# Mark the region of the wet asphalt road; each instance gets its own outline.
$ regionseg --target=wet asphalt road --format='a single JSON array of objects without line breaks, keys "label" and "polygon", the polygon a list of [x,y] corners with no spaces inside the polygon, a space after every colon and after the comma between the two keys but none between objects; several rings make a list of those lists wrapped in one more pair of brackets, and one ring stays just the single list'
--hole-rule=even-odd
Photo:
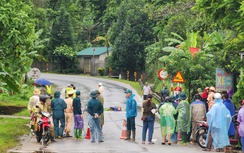
[{"label": "wet asphalt road", "polygon": [[[81,91],[81,101],[84,109],[86,105],[88,100],[90,99],[89,94],[92,91],[97,89],[97,84],[102,81],[104,88],[104,95],[105,102],[104,107],[107,108],[117,106],[122,107],[122,111],[117,112],[113,111],[105,111],[105,122],[103,130],[104,142],[102,143],[91,143],[89,139],[77,140],[72,137],[65,138],[61,140],[59,139],[55,142],[51,143],[49,142],[47,146],[43,146],[39,143],[37,143],[35,137],[30,135],[22,138],[22,144],[23,145],[8,151],[14,153],[72,153],[137,153],[141,152],[152,153],[156,153],[160,152],[164,153],[195,153],[204,152],[196,145],[187,144],[186,146],[182,146],[178,144],[174,144],[170,146],[166,145],[165,146],[161,145],[160,127],[158,123],[155,123],[154,133],[153,140],[155,144],[151,145],[147,144],[141,144],[142,122],[140,119],[142,114],[138,110],[138,116],[136,119],[136,141],[134,142],[127,141],[120,139],[122,132],[123,126],[123,119],[125,119],[125,102],[126,100],[123,88],[130,88],[136,95],[135,99],[137,100],[139,107],[141,104],[141,99],[139,95],[129,85],[122,83],[105,79],[72,75],[43,74],[42,73],[41,78],[45,78],[49,80],[53,83],[57,85],[62,94],[61,97],[64,97],[64,90],[68,84],[73,83],[76,87],[76,89]],[[84,114],[85,125],[84,132],[84,137],[87,130],[87,114]]]}]

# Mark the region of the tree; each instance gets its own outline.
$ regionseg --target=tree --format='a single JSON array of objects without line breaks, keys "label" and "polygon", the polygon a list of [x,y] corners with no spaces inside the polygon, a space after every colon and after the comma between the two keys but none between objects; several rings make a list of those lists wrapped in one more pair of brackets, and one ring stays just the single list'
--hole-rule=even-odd
[{"label": "tree", "polygon": [[145,48],[147,45],[151,43],[153,37],[152,30],[153,25],[150,21],[147,15],[142,8],[143,8],[145,3],[139,0],[134,0],[136,1],[131,1],[122,3],[119,9],[117,22],[114,25],[111,30],[112,34],[111,36],[112,44],[114,44],[113,48],[112,57],[112,69],[118,72],[123,72],[130,71],[131,77],[135,71],[141,71],[145,70],[145,59],[146,55]]},{"label": "tree", "polygon": [[[68,57],[76,53],[77,52],[73,50],[74,46],[73,28],[71,23],[70,20],[70,15],[67,11],[66,12],[64,7],[61,7],[59,14],[58,18],[57,16],[57,21],[55,22],[54,23],[51,33],[50,43],[49,46],[51,53],[52,61],[53,59],[56,63],[57,70],[62,73],[70,72],[70,70],[68,69],[75,70],[73,69],[77,68],[77,62],[74,62]],[[60,50],[63,50],[64,52],[61,57],[59,53]],[[69,47],[71,48],[66,48]]]},{"label": "tree", "polygon": [[177,49],[176,47],[164,47],[163,49],[164,51],[169,53],[169,55],[162,56],[159,60],[159,61],[167,63],[165,65],[166,70],[173,76],[175,75],[177,71],[180,71],[185,79],[185,83],[184,84],[186,88],[188,93],[188,97],[190,97],[191,99],[190,93],[191,95],[191,90],[194,91],[199,87],[203,88],[210,85],[214,84],[213,79],[215,75],[214,73],[215,68],[214,65],[215,63],[211,60],[209,60],[213,57],[211,54],[207,54],[204,50],[200,51],[194,55],[191,54],[189,48],[192,47],[198,47],[197,42],[199,36],[198,33],[189,33],[187,34],[187,38],[185,41],[183,38],[176,34],[174,34],[175,38],[170,38],[165,40],[169,42],[169,46],[173,44],[178,44]]},{"label": "tree", "polygon": [[23,75],[29,71],[34,57],[37,53],[32,51],[35,49],[35,41],[37,38],[35,34],[35,26],[34,22],[33,15],[32,5],[24,3],[24,2],[16,0],[6,1],[8,0],[2,0],[0,3],[0,8],[1,12],[0,17],[0,47],[1,53],[0,57],[1,61],[0,70],[2,72],[0,75],[1,84],[4,84],[6,89],[10,91],[20,92],[22,90],[23,80]]}]

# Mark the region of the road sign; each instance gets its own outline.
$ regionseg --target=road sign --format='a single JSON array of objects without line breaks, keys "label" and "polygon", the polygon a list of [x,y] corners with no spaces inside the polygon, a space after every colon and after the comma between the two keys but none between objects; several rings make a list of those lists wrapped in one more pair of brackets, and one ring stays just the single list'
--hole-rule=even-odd
[{"label": "road sign", "polygon": [[163,70],[164,69],[160,69],[158,72],[158,75],[159,79],[163,80],[167,79],[169,75],[168,76],[168,72]]},{"label": "road sign", "polygon": [[216,91],[226,91],[230,89],[231,87],[232,89],[233,81],[233,76],[229,73],[225,72],[225,70],[221,68],[216,68]]},{"label": "road sign", "polygon": [[176,75],[173,77],[172,82],[179,83],[184,83],[185,81],[180,71],[178,71]]},{"label": "road sign", "polygon": [[36,79],[40,77],[41,73],[39,69],[37,68],[32,68],[28,73],[28,77],[31,78]]}]

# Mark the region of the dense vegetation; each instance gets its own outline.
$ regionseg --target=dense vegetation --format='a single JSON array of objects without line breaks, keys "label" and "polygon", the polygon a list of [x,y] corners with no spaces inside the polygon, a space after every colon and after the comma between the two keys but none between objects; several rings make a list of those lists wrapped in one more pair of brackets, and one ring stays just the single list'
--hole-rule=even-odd
[{"label": "dense vegetation", "polygon": [[[149,78],[153,81],[157,88],[161,87],[161,81],[157,78],[156,71],[160,68],[164,67],[173,77],[179,69],[186,78],[185,88],[189,91],[197,88],[214,85],[216,67],[225,68],[226,71],[232,73],[234,77],[234,84],[238,83],[238,78],[240,74],[240,69],[244,64],[244,60],[241,62],[239,53],[243,51],[244,33],[244,22],[243,18],[244,12],[244,0],[222,0],[218,1],[208,0],[94,0],[92,1],[82,0],[0,0],[0,57],[1,61],[0,70],[0,90],[7,92],[16,92],[23,91],[26,82],[23,77],[29,70],[34,60],[37,60],[56,63],[56,70],[61,73],[67,73],[79,71],[76,53],[78,51],[91,46],[105,46],[113,48],[112,55],[108,57],[105,70],[112,68],[113,72],[125,75],[129,71],[132,78],[134,73],[146,72]],[[236,100],[244,98],[242,86],[239,84],[239,95],[235,96]],[[189,50],[190,47],[199,48],[199,52],[195,55],[192,55]]]}]

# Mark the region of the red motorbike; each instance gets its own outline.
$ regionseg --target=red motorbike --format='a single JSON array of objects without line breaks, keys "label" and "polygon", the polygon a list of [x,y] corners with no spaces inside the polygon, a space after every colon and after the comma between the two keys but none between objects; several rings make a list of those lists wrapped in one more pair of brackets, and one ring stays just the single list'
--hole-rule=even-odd
[{"label": "red motorbike", "polygon": [[42,116],[39,122],[38,123],[38,130],[36,132],[36,136],[37,142],[41,142],[42,144],[43,145],[47,143],[51,138],[50,120],[49,119],[51,115],[49,114],[51,113],[45,112],[40,112],[40,113]]}]

